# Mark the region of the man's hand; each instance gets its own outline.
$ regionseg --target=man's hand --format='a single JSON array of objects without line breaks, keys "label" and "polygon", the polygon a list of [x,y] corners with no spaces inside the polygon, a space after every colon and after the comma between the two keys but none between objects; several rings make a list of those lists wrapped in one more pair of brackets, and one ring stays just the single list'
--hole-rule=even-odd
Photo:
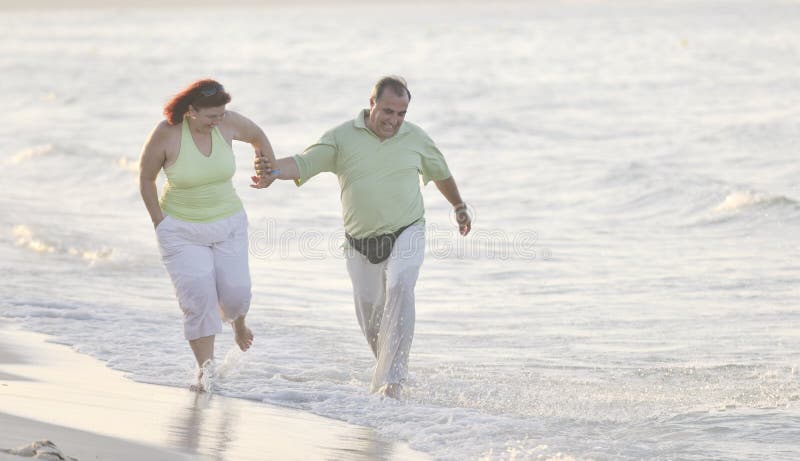
[{"label": "man's hand", "polygon": [[462,236],[467,236],[471,229],[471,217],[469,214],[468,209],[466,204],[462,203],[454,206],[454,211],[456,216],[456,220],[459,227],[459,231]]},{"label": "man's hand", "polygon": [[271,163],[269,161],[258,148],[255,152],[254,166],[256,174],[255,176],[251,176],[252,183],[249,187],[260,189],[269,187],[276,178],[272,173],[273,172]]},{"label": "man's hand", "polygon": [[450,204],[452,204],[460,234],[465,237],[471,230],[471,222],[472,218],[469,214],[466,203],[463,202],[460,195],[454,178],[452,176],[441,180],[434,180],[435,185]]}]

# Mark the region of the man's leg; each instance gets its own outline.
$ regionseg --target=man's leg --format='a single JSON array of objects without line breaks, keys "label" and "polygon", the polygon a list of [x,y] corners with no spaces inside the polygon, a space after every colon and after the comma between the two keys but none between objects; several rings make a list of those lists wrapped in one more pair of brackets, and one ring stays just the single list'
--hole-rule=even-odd
[{"label": "man's leg", "polygon": [[377,264],[370,263],[364,255],[346,245],[345,250],[348,271],[353,287],[355,310],[359,325],[374,355],[378,356],[377,344],[385,300],[385,269],[388,263],[384,262]]},{"label": "man's leg", "polygon": [[378,337],[377,352],[377,363],[372,382],[372,392],[381,391],[388,396],[398,398],[402,386],[407,379],[409,355],[413,338],[415,322],[415,300],[414,289],[424,257],[425,246],[424,225],[420,224],[408,228],[398,237],[386,268],[386,297]]}]

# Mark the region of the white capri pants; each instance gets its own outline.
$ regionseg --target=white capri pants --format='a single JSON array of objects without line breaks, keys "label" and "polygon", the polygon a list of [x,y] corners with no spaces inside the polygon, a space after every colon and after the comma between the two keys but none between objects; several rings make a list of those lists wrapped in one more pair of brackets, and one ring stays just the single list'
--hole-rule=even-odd
[{"label": "white capri pants", "polygon": [[346,244],[345,249],[348,270],[353,286],[356,315],[362,331],[376,358],[376,365],[371,384],[371,391],[376,392],[388,384],[405,384],[408,372],[408,360],[414,332],[415,318],[415,300],[414,289],[424,257],[425,245],[425,230],[423,222],[408,227],[397,239],[389,259],[377,264],[370,263],[365,256]]},{"label": "white capri pants", "polygon": [[188,222],[166,215],[156,230],[162,260],[172,280],[178,301],[184,317],[184,334],[187,341],[222,333],[222,320],[229,322],[248,312],[251,299],[251,283],[248,260],[247,216],[243,210],[232,216],[208,223]]}]

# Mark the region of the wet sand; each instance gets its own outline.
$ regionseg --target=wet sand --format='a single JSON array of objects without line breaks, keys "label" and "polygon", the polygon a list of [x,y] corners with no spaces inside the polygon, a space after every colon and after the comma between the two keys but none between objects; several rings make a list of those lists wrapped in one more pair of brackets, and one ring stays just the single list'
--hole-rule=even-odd
[{"label": "wet sand", "polygon": [[[184,459],[245,460],[281,459],[286,460],[334,459],[339,460],[423,460],[428,458],[403,444],[382,440],[373,430],[295,410],[271,406],[256,402],[210,394],[199,394],[183,389],[134,382],[95,359],[80,354],[66,346],[47,342],[48,336],[21,331],[11,326],[0,328],[0,428],[0,449],[14,448],[41,439],[51,439],[66,455],[82,460],[180,460]],[[0,461],[26,459],[0,453]]]}]

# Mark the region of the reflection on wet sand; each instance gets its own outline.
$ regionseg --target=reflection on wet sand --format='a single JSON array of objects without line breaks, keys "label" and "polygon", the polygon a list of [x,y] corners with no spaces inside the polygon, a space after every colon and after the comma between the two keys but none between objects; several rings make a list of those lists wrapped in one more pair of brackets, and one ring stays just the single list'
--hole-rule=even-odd
[{"label": "reflection on wet sand", "polygon": [[404,445],[383,440],[371,429],[288,409],[270,406],[256,402],[210,394],[187,393],[185,404],[176,411],[174,419],[167,424],[168,444],[173,448],[210,460],[279,459],[283,460],[302,459],[365,461],[391,461],[428,459]]}]

